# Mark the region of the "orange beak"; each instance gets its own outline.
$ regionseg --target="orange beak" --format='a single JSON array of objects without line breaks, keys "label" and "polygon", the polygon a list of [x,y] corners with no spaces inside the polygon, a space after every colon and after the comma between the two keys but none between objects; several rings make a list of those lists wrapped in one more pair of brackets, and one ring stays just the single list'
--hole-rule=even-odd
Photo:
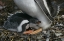
[{"label": "orange beak", "polygon": [[22,34],[29,34],[33,32],[33,30],[29,30],[27,31],[26,31]]}]

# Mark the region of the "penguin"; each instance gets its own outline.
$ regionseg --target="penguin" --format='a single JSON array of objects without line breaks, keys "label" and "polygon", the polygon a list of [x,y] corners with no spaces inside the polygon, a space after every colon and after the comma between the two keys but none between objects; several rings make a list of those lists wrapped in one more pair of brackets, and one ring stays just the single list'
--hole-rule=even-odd
[{"label": "penguin", "polygon": [[[41,7],[41,6],[37,4],[38,3],[34,1],[36,0],[13,0],[14,2],[18,7],[20,9],[27,14],[35,18],[36,18],[42,22],[38,25],[43,28],[43,30],[47,29],[51,27],[52,22],[49,18]],[[44,5],[43,5],[45,8],[44,4],[45,5],[44,1],[45,3],[45,0],[43,0],[43,1]],[[48,10],[50,9],[47,9],[48,13],[50,12]],[[41,1],[42,1],[42,0],[38,0]],[[46,5],[46,6],[47,6],[48,5]]]},{"label": "penguin", "polygon": [[39,28],[37,25],[37,23],[39,20],[28,15],[23,13],[17,13],[9,17],[8,18],[6,22],[5,20],[3,27],[8,30],[12,31],[19,32],[23,33],[25,31],[27,31],[25,30],[29,28],[29,27],[37,29],[38,28]]}]

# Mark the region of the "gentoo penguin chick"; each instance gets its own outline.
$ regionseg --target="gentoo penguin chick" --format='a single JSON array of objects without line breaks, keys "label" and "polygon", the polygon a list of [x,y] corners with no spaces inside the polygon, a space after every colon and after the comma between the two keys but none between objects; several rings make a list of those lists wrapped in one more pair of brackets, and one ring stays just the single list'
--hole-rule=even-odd
[{"label": "gentoo penguin chick", "polygon": [[23,34],[24,30],[25,32],[27,28],[28,30],[30,24],[30,27],[34,27],[38,28],[36,23],[39,21],[37,19],[30,16],[26,14],[22,13],[17,13],[9,17],[5,23],[4,24],[4,28],[11,31],[22,32]]}]

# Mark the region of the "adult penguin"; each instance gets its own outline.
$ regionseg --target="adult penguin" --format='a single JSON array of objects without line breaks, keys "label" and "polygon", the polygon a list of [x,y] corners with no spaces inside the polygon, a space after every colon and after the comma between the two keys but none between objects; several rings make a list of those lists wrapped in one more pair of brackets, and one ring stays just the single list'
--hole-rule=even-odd
[{"label": "adult penguin", "polygon": [[[24,12],[31,16],[36,18],[40,20],[42,22],[38,25],[44,29],[46,29],[50,27],[52,22],[51,21],[47,16],[45,12],[44,13],[44,9],[43,11],[42,8],[34,1],[36,0],[14,0],[15,4]],[[45,1],[46,0],[44,0],[44,1]],[[43,6],[44,6],[44,5],[43,4]]]}]

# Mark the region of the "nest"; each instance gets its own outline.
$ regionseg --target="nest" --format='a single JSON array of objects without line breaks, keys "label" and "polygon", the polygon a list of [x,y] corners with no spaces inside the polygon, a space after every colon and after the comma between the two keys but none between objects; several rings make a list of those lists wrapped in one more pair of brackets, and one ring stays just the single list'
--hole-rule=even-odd
[{"label": "nest", "polygon": [[[38,41],[36,40],[41,41],[47,41],[45,40],[47,39],[45,34],[44,36],[42,32],[40,32],[37,34],[32,35],[28,34],[23,34],[15,32],[12,32],[7,30],[3,28],[0,28],[0,41]],[[49,33],[51,34],[50,39],[50,41],[56,40],[57,40],[57,41],[62,39],[60,38],[64,38],[64,34],[58,37],[57,38],[53,32]],[[64,31],[60,30],[58,31],[63,33],[64,33]],[[59,30],[55,30],[57,31]],[[52,29],[51,28],[51,30],[52,30]]]},{"label": "nest", "polygon": [[[29,34],[23,34],[15,32],[12,32],[1,27],[0,30],[0,41],[46,41],[47,38],[45,34],[44,36],[42,31],[38,33],[33,35]],[[64,20],[61,18],[60,20],[60,16],[59,18],[55,18],[54,22],[53,23],[51,27],[53,28],[48,29],[52,32],[50,32],[50,38],[49,36],[50,40],[51,41],[62,41],[61,38],[64,38],[64,29],[63,30],[64,26],[62,29],[58,28],[54,27],[56,28],[52,27],[53,26],[54,26],[56,22],[64,22]],[[8,13],[11,13],[17,10],[13,7],[15,7],[14,1],[13,3],[13,0],[0,0],[4,3],[5,3],[6,8],[2,9],[0,12],[1,13],[0,16],[0,25],[3,25],[4,21],[7,19]],[[63,34],[63,35],[57,36],[54,34],[57,32],[59,32]],[[55,33],[53,32],[54,29]],[[63,11],[64,11],[64,10],[63,9]],[[61,12],[60,13],[61,15]],[[63,14],[63,13],[62,12],[62,14]]]}]

